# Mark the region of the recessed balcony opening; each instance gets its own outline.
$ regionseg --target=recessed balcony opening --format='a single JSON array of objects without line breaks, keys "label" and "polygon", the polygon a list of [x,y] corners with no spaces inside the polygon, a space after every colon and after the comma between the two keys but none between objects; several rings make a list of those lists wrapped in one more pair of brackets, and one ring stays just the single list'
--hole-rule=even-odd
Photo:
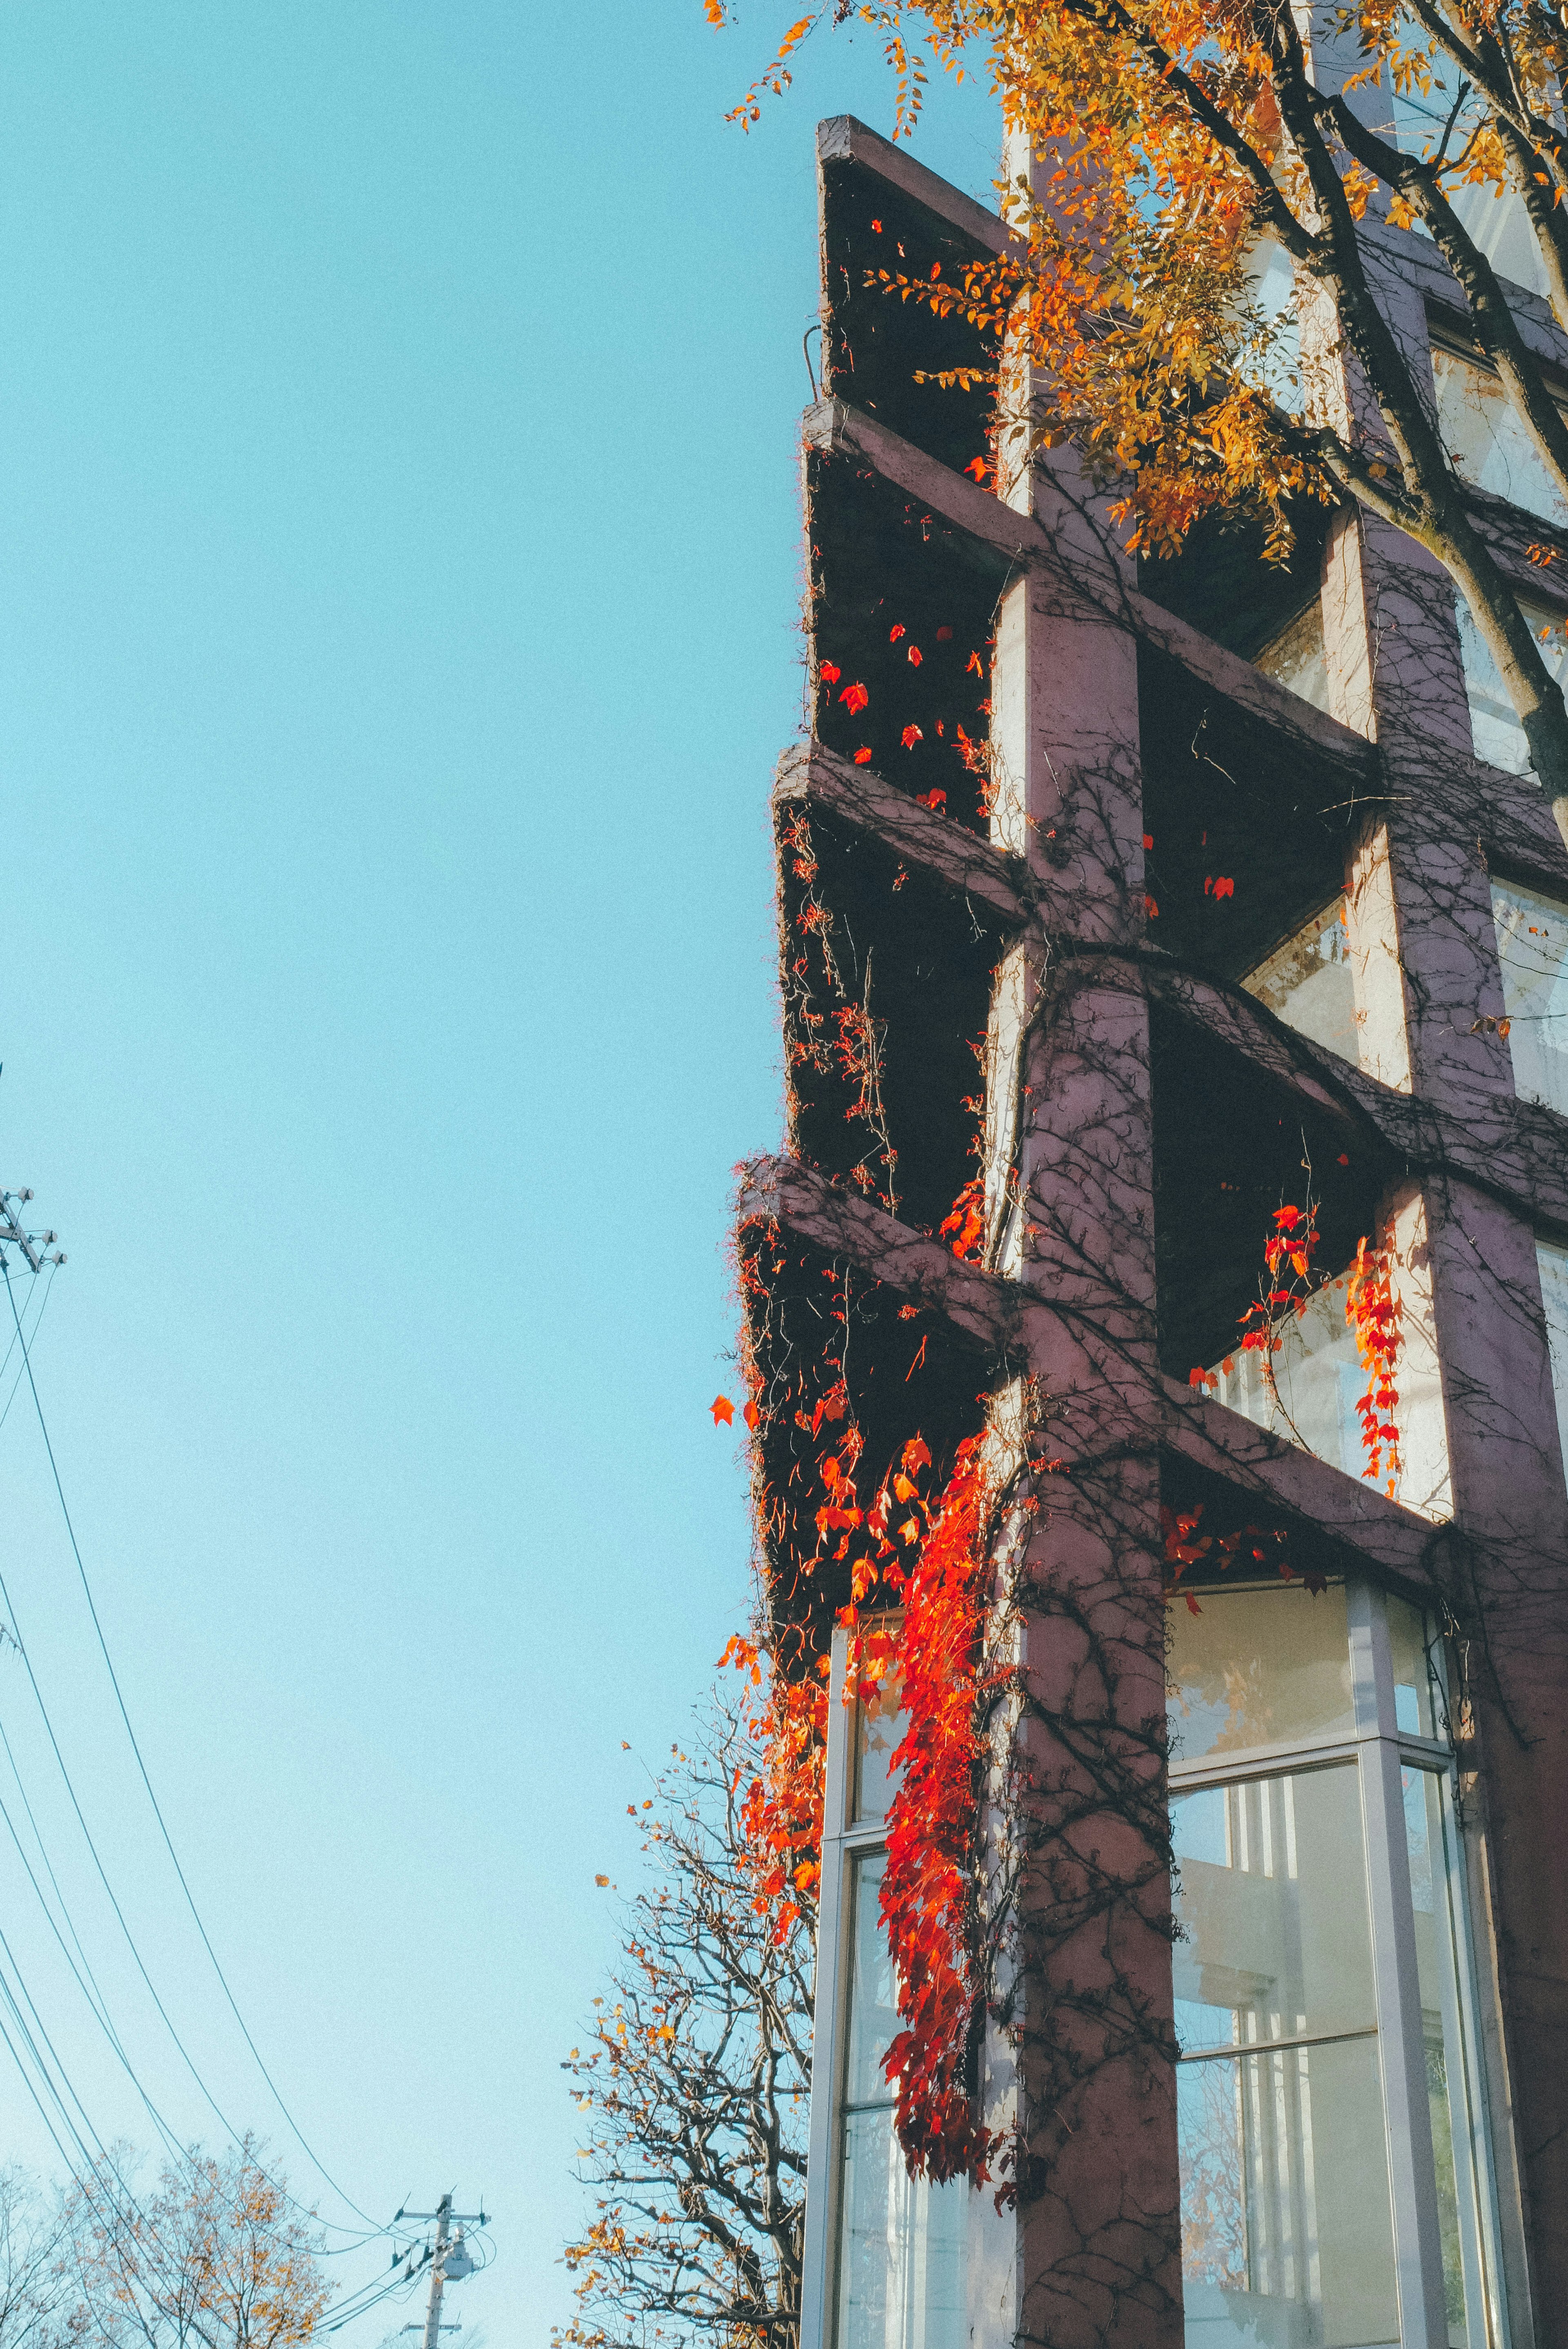
[{"label": "recessed balcony opening", "polygon": [[[1355,830],[1377,798],[1369,750],[1349,749],[1343,758],[1281,730],[1216,692],[1177,663],[1144,646],[1137,656],[1150,943],[1230,981],[1246,980],[1342,895]],[[1282,965],[1269,979],[1277,994],[1288,977]],[[1294,975],[1297,987],[1310,972],[1306,959]]]},{"label": "recessed balcony opening", "polygon": [[1276,1209],[1316,1206],[1314,1267],[1331,1276],[1354,1260],[1358,1238],[1376,1232],[1379,1203],[1404,1170],[1375,1135],[1280,1083],[1189,1020],[1159,1005],[1151,1014],[1158,1288],[1162,1368],[1181,1380],[1235,1350],[1248,1309],[1256,1301]]},{"label": "recessed balcony opening", "polygon": [[736,1246],[746,1354],[756,1374],[755,1487],[769,1605],[786,1669],[803,1669],[826,1649],[835,1616],[850,1600],[850,1568],[819,1533],[815,1514],[828,1497],[820,1465],[852,1425],[864,1442],[855,1474],[864,1505],[871,1501],[913,1437],[921,1435],[932,1454],[933,1490],[946,1483],[960,1441],[981,1432],[984,1394],[995,1370],[981,1348],[965,1341],[940,1314],[909,1302],[840,1257],[761,1220],[742,1226]]},{"label": "recessed balcony opening", "polygon": [[806,466],[806,525],[810,551],[811,636],[816,665],[811,728],[817,739],[852,762],[869,765],[885,779],[986,836],[992,640],[1003,568],[993,554],[853,460],[810,451]]},{"label": "recessed balcony opening", "polygon": [[1193,525],[1178,554],[1168,558],[1139,557],[1137,584],[1144,594],[1241,657],[1253,661],[1300,624],[1310,636],[1312,610],[1318,605],[1322,555],[1334,510],[1314,501],[1302,499],[1291,508],[1296,543],[1284,562],[1271,562],[1265,557],[1266,530],[1262,519],[1204,517]]},{"label": "recessed balcony opening", "polygon": [[[879,274],[929,285],[938,272],[950,282],[961,283],[966,264],[992,258],[992,247],[960,229],[853,155],[828,153],[822,162],[820,185],[824,289],[822,367],[824,390],[858,408],[958,471],[988,452],[987,429],[994,389],[987,378],[996,366],[995,344],[960,316],[940,317],[925,301],[887,291]],[[945,387],[916,378],[952,370],[973,370],[981,380]]]},{"label": "recessed balcony opening", "polygon": [[800,800],[790,799],[776,807],[786,1087],[790,1145],[825,1174],[846,1179],[909,1224],[933,1230],[977,1173],[985,1041],[992,972],[1004,943],[975,905],[903,861],[879,840]]}]

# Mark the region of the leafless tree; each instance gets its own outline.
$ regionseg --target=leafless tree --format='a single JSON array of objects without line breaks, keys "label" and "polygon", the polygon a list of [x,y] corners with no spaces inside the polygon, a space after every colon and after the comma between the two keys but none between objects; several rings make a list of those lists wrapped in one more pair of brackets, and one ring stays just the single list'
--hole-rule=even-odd
[{"label": "leafless tree", "polygon": [[71,2325],[86,2349],[296,2349],[310,2339],[329,2295],[319,2264],[319,2236],[249,2136],[220,2157],[196,2150],[162,2168],[155,2193],[137,2199],[120,2189],[129,2165],[118,2158],[112,2188],[101,2178],[78,2182],[65,2205],[70,2237],[71,2279],[76,2299]]},{"label": "leafless tree", "polygon": [[589,2116],[582,2154],[586,2180],[598,2190],[592,2222],[565,2255],[576,2282],[577,2315],[556,2335],[557,2349],[670,2349],[711,2342],[731,2349],[794,2349],[798,2334],[815,1916],[809,1897],[779,1909],[762,1895],[743,1830],[746,1793],[760,1760],[742,1697],[722,1691],[702,1715],[692,1754],[676,1749],[648,1805],[656,1879],[627,1903],[623,1952],[605,1998],[595,2000],[587,2044],[567,2059],[580,2110]]},{"label": "leafless tree", "polygon": [[0,2349],[60,2349],[67,2336],[71,2291],[67,2215],[62,2201],[43,2192],[23,2169],[14,2165],[0,2168]]}]

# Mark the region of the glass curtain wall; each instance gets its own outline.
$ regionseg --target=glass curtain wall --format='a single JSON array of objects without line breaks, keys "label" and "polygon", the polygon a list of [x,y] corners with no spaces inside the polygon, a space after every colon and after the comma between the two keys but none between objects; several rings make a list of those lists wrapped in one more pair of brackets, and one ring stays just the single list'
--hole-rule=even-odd
[{"label": "glass curtain wall", "polygon": [[1175,1950],[1184,2288],[1188,2349],[1506,2349],[1484,2137],[1439,1649],[1414,1608],[1358,1585],[1312,1595],[1298,1586],[1199,1591],[1197,1614],[1173,1609],[1170,1661],[1171,1809],[1179,1937]]}]

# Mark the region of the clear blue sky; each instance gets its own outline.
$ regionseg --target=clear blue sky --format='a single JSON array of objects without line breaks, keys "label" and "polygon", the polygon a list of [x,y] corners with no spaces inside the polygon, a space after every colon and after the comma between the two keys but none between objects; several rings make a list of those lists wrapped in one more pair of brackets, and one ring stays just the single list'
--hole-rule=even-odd
[{"label": "clear blue sky", "polygon": [[[750,140],[721,120],[791,12],[754,4],[716,36],[694,0],[542,8],[525,0],[227,0],[226,5],[58,4],[8,9],[0,30],[0,1183],[29,1184],[68,1248],[36,1348],[40,1390],[107,1631],[175,1838],[245,2013],[308,2136],[366,2210],[485,2195],[501,2258],[462,2303],[495,2349],[539,2349],[568,2302],[558,2251],[581,2206],[561,2060],[609,1953],[612,1917],[594,1870],[632,1880],[637,1779],[619,1742],[666,1748],[747,1604],[747,1533],[736,1447],[707,1418],[732,1330],[722,1240],[733,1163],[779,1133],[765,789],[801,710],[794,421],[807,392],[800,335],[815,309],[813,124],[846,109],[889,128],[891,91],[872,43],[826,37]],[[111,1706],[24,1387],[0,1429],[0,1564],[86,1808],[147,1961],[219,2103],[269,2133],[302,2189],[320,2189],[271,2106],[195,1944]],[[2,1653],[0,1707],[52,1858],[137,2070],[183,2137],[217,2133],[142,1992],[71,1821],[16,1656]],[[62,2061],[104,2137],[151,2131],[66,1971],[0,1829],[0,1920]],[[989,109],[965,91],[940,100],[917,151],[979,193],[994,170]],[[0,2050],[3,2147],[43,2163],[54,2153]]]}]

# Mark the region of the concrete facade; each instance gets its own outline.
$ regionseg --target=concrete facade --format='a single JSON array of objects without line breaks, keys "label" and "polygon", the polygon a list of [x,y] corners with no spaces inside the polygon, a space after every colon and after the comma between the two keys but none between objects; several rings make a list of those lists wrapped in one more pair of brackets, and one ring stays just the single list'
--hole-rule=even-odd
[{"label": "concrete facade", "polygon": [[[1500,874],[1568,908],[1568,855],[1533,781],[1477,761],[1451,585],[1414,545],[1354,511],[1335,513],[1285,581],[1199,546],[1168,578],[1129,564],[1070,468],[1037,469],[993,494],[962,469],[983,446],[979,398],[912,387],[912,370],[963,364],[963,338],[863,285],[877,266],[920,275],[1003,247],[1002,223],[856,122],[823,125],[824,392],[804,426],[809,586],[809,740],[783,761],[775,794],[791,1130],[786,1154],[748,1169],[739,1215],[760,1393],[766,1544],[781,1634],[820,1650],[845,1593],[801,1570],[799,1413],[827,1293],[844,1301],[833,1330],[877,1472],[917,1430],[936,1450],[988,1423],[1033,1503],[999,1541],[997,1621],[1017,1668],[1017,1699],[999,1720],[989,1826],[1008,1924],[977,2100],[1018,2138],[1015,2203],[972,2196],[966,2338],[1076,2349],[1162,2349],[1222,2339],[1184,2309],[1167,1742],[1168,1515],[1278,1528],[1296,1561],[1350,1589],[1351,1663],[1383,1738],[1360,1749],[1367,1868],[1399,1826],[1400,1756],[1374,1691],[1395,1599],[1437,1628],[1462,1877],[1491,2313],[1459,2320],[1435,2204],[1429,2085],[1407,1889],[1373,1910],[1399,2342],[1568,2344],[1568,1497],[1538,1247],[1568,1242],[1568,1119],[1515,1092],[1491,885]],[[1333,1273],[1362,1229],[1393,1234],[1412,1405],[1399,1498],[1220,1402],[1189,1377],[1224,1353],[1274,1205],[1306,1166]],[[1314,1040],[1241,983],[1303,920],[1341,895],[1355,1025],[1355,1058]],[[1464,306],[1430,245],[1371,230],[1386,298],[1408,348]],[[804,2336],[829,2349],[837,2151],[825,2123]],[[1325,708],[1263,672],[1256,656],[1316,605]],[[985,1136],[986,1247],[959,1262],[935,1229],[968,1172],[973,1133]],[[1488,520],[1523,590],[1542,592],[1523,554],[1529,520],[1499,505]],[[1522,295],[1530,335],[1568,378],[1568,340]],[[1303,2347],[1330,2331],[1223,2334]]]}]

